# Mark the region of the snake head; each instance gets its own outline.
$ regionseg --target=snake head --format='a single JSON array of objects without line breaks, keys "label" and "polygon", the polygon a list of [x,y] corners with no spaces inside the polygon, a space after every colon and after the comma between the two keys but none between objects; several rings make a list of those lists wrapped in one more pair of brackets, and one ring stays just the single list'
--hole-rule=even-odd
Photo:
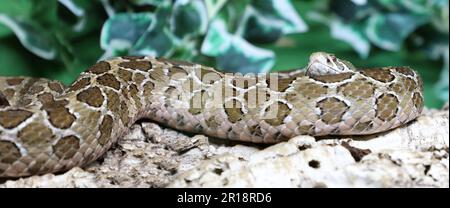
[{"label": "snake head", "polygon": [[333,54],[328,53],[324,52],[315,52],[310,55],[308,65],[306,69],[306,73],[309,75],[324,75],[337,74],[355,71],[355,67],[349,62],[338,58]]}]

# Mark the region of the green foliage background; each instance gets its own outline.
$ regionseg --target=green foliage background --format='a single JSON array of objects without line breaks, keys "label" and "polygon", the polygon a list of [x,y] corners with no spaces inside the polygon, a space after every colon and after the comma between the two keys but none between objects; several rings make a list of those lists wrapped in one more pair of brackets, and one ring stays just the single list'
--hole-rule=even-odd
[{"label": "green foliage background", "polygon": [[449,54],[448,36],[449,32],[448,0],[315,0],[130,0],[119,1],[107,0],[0,0],[0,76],[26,76],[45,77],[59,80],[66,84],[71,83],[82,71],[100,59],[121,55],[149,55],[194,61],[229,71],[250,72],[265,72],[304,67],[307,63],[309,54],[316,51],[326,51],[348,60],[360,67],[393,66],[407,65],[419,71],[424,80],[426,106],[439,108],[448,100],[449,72],[448,58]]}]

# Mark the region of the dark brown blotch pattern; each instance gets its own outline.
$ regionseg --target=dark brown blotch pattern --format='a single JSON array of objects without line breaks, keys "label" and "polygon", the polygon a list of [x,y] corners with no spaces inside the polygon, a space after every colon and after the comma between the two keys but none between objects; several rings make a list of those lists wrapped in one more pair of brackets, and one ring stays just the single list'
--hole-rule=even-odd
[{"label": "dark brown blotch pattern", "polygon": [[412,79],[408,77],[402,79],[398,82],[396,82],[390,85],[390,88],[395,92],[400,95],[404,95],[406,93],[410,93],[417,87],[415,81]]},{"label": "dark brown blotch pattern", "polygon": [[112,111],[115,115],[119,115],[120,113],[120,100],[119,95],[115,92],[111,90],[108,90],[107,93],[108,100],[107,101],[107,105],[108,109]]},{"label": "dark brown blotch pattern", "polygon": [[170,68],[169,67],[169,71],[168,75],[169,77],[173,77],[174,75],[179,76],[187,76],[188,74],[184,69],[180,67],[175,66]]},{"label": "dark brown blotch pattern", "polygon": [[391,74],[390,70],[387,68],[374,68],[370,69],[366,69],[359,72],[364,75],[372,78],[376,80],[381,82],[386,83],[393,81],[395,78],[395,76]]},{"label": "dark brown blotch pattern", "polygon": [[[0,163],[9,164],[11,164],[20,159],[21,155],[19,148],[12,142],[8,141],[0,141]],[[0,176],[3,170],[1,168],[2,166],[0,164],[0,174]]]},{"label": "dark brown blotch pattern", "polygon": [[207,67],[201,66],[200,70],[196,69],[195,71],[195,75],[203,82],[207,84],[211,84],[218,80],[222,79],[222,75],[218,72],[211,68]]},{"label": "dark brown blotch pattern", "polygon": [[293,96],[297,97],[297,94],[301,94],[304,98],[311,99],[315,99],[325,95],[328,93],[328,87],[326,86],[314,83],[310,82],[312,83],[306,83],[300,87],[302,88],[297,90],[296,90],[293,92],[288,94],[287,99],[289,100],[294,99],[296,99],[291,97]]},{"label": "dark brown blotch pattern", "polygon": [[6,107],[11,105],[10,104],[6,96],[0,91],[0,108]]},{"label": "dark brown blotch pattern", "polygon": [[90,85],[91,81],[90,83],[90,78],[83,78],[81,79],[80,79],[73,84],[72,85],[69,89],[69,91],[77,91],[86,87],[89,85]]},{"label": "dark brown blotch pattern", "polygon": [[423,100],[423,98],[420,93],[416,92],[413,95],[413,99],[412,97],[413,103],[418,112],[421,113],[423,109],[424,105]]},{"label": "dark brown blotch pattern", "polygon": [[134,84],[133,84],[129,86],[129,90],[128,90],[131,97],[134,100],[136,108],[139,109],[143,106],[142,105],[139,95],[138,96],[139,91],[136,85]]},{"label": "dark brown blotch pattern", "polygon": [[224,103],[224,107],[226,115],[228,116],[228,120],[232,123],[235,123],[241,120],[244,116],[244,114],[242,110],[242,104],[237,100],[235,98]]},{"label": "dark brown blotch pattern", "polygon": [[138,70],[146,72],[153,68],[151,62],[147,61],[131,61],[129,62],[122,62],[118,64],[121,67],[128,68],[136,70]]},{"label": "dark brown blotch pattern", "polygon": [[139,87],[145,79],[145,76],[143,74],[139,73],[135,73],[133,77],[134,83],[136,83]]},{"label": "dark brown blotch pattern", "polygon": [[62,138],[58,140],[58,142],[54,145],[53,146],[53,150],[56,156],[57,156],[62,159],[66,160],[71,158],[76,154],[80,147],[80,139],[74,135],[70,135]]},{"label": "dark brown blotch pattern", "polygon": [[49,108],[45,110],[47,111],[49,116],[49,120],[53,126],[54,126],[61,129],[66,129],[70,128],[76,119],[76,117],[72,114],[70,113],[68,108],[62,107],[58,107],[54,108]]},{"label": "dark brown blotch pattern", "polygon": [[99,128],[100,134],[98,141],[101,145],[106,145],[111,135],[113,127],[113,118],[109,115],[105,115],[107,116],[104,116],[103,120]]},{"label": "dark brown blotch pattern", "polygon": [[116,79],[115,75],[111,74],[105,74],[97,78],[97,82],[102,85],[110,87],[117,90],[120,90],[121,86],[120,82]]},{"label": "dark brown blotch pattern", "polygon": [[22,78],[9,78],[11,79],[7,79],[6,82],[7,84],[13,86],[18,85],[22,83],[24,79]]},{"label": "dark brown blotch pattern", "polygon": [[146,57],[142,56],[123,56],[120,58],[129,60],[134,61],[139,59],[143,59]]},{"label": "dark brown blotch pattern", "polygon": [[342,121],[342,117],[348,109],[349,107],[345,102],[338,99],[334,97],[328,97],[318,102],[317,105],[321,112],[321,118],[323,122],[330,125],[338,123]]},{"label": "dark brown blotch pattern", "polygon": [[61,129],[65,129],[69,128],[73,124],[76,119],[76,118],[73,114],[69,112],[69,110],[66,106],[69,102],[66,100],[60,100],[56,101],[51,93],[44,93],[38,96],[39,101],[42,103],[42,108],[47,112],[49,119],[50,123],[54,126]]},{"label": "dark brown blotch pattern", "polygon": [[101,107],[103,103],[105,98],[103,96],[100,89],[97,87],[92,87],[80,92],[77,96],[77,100],[84,103],[88,104],[89,106],[96,107]]},{"label": "dark brown blotch pattern", "polygon": [[62,93],[64,90],[63,85],[59,83],[55,82],[50,82],[49,84],[48,82],[48,87],[53,91],[58,93]]},{"label": "dark brown blotch pattern", "polygon": [[34,114],[30,112],[25,110],[19,110],[21,109],[17,110],[10,110],[0,111],[0,125],[7,129],[11,129],[16,127],[29,118]]},{"label": "dark brown blotch pattern", "polygon": [[398,109],[397,105],[398,107],[399,102],[397,98],[393,95],[391,94],[383,94],[377,98],[376,103],[377,108],[376,115],[378,118],[384,121],[389,121],[397,116],[396,115]]},{"label": "dark brown blotch pattern", "polygon": [[44,108],[48,107],[52,107],[54,105],[63,106],[67,104],[67,101],[60,102],[56,102],[54,99],[54,97],[51,93],[45,92],[47,93],[43,93],[37,96],[38,99],[42,104]]},{"label": "dark brown blotch pattern", "polygon": [[41,79],[35,78],[30,78],[29,80],[28,78],[22,88],[20,88],[19,94],[25,94],[29,93],[30,90],[35,86],[36,86],[37,82],[41,81]]},{"label": "dark brown blotch pattern", "polygon": [[121,101],[120,106],[120,118],[122,122],[127,128],[130,123],[130,119],[131,120],[128,114],[129,114],[127,103],[125,101]]},{"label": "dark brown blotch pattern", "polygon": [[27,94],[34,95],[39,93],[43,91],[44,91],[45,88],[43,86],[37,85],[33,85],[35,86],[30,87],[29,91],[27,91]]},{"label": "dark brown blotch pattern", "polygon": [[322,75],[318,75],[310,76],[310,78],[323,83],[334,83],[344,81],[351,78],[355,74],[351,72],[347,72],[349,73],[332,74]]},{"label": "dark brown blotch pattern", "polygon": [[284,119],[289,115],[291,110],[288,106],[288,105],[282,102],[277,102],[270,105],[270,106],[265,109],[266,113],[265,115],[266,119],[264,119],[265,122],[273,126],[278,126],[284,123]]},{"label": "dark brown blotch pattern", "polygon": [[277,82],[271,82],[270,76],[269,78],[267,78],[266,82],[269,88],[272,90],[280,92],[284,92],[291,84],[297,77],[293,76],[295,77],[288,77],[286,78],[278,77]]},{"label": "dark brown blotch pattern", "polygon": [[87,71],[88,72],[95,74],[101,74],[109,71],[110,69],[111,71],[111,67],[109,63],[104,61],[101,61],[97,63],[90,67]]},{"label": "dark brown blotch pattern", "polygon": [[6,98],[6,99],[10,99],[13,98],[16,92],[14,89],[5,89],[3,92]]},{"label": "dark brown blotch pattern", "polygon": [[150,97],[155,87],[154,83],[150,81],[149,81],[145,83],[144,86],[144,92],[143,92],[145,97]]},{"label": "dark brown blotch pattern", "polygon": [[349,97],[356,99],[367,99],[373,96],[375,89],[375,88],[371,83],[367,82],[368,81],[364,79],[360,79],[352,82],[346,83],[338,87],[338,92],[342,93],[344,96]]},{"label": "dark brown blotch pattern", "polygon": [[150,74],[150,78],[155,79],[153,80],[166,82],[170,79],[169,78],[165,73],[163,69],[164,68],[159,67],[155,67],[151,72]]},{"label": "dark brown blotch pattern", "polygon": [[119,69],[117,75],[118,73],[118,77],[123,80],[123,81],[128,82],[132,80],[132,75],[133,75],[130,71],[123,69]]},{"label": "dark brown blotch pattern", "polygon": [[414,72],[411,68],[407,67],[394,67],[394,70],[398,72],[407,76],[414,76],[415,73]]}]

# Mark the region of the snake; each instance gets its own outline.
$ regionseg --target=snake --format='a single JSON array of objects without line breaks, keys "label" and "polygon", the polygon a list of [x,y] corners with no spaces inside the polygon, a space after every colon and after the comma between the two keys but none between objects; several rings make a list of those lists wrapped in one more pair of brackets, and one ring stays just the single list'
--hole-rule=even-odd
[{"label": "snake", "polygon": [[203,134],[211,137],[255,143],[277,143],[299,135],[323,136],[334,135],[340,136],[367,135],[382,133],[406,124],[419,116],[423,108],[423,85],[419,74],[409,67],[382,67],[358,69],[349,62],[327,52],[315,52],[310,55],[307,67],[287,71],[255,74],[228,73],[206,66],[190,62],[145,56],[122,56],[99,61],[80,74],[73,84],[66,87],[58,81],[41,78],[23,77],[0,77],[0,177],[12,178],[63,172],[77,166],[84,166],[96,160],[129,131],[133,124],[143,118],[180,131]]}]

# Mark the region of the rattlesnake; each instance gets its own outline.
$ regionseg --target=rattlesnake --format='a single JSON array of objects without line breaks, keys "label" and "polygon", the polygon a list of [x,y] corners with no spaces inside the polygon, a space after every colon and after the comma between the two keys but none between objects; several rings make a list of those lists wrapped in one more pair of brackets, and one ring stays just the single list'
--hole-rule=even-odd
[{"label": "rattlesnake", "polygon": [[0,177],[17,177],[65,171],[73,167],[87,164],[105,153],[138,119],[147,118],[176,129],[221,138],[260,143],[275,143],[299,135],[364,135],[387,131],[413,120],[420,115],[423,107],[422,82],[417,73],[406,67],[383,67],[355,71],[351,64],[330,54],[320,52],[312,54],[306,70],[254,75],[226,74],[202,65],[151,57],[118,57],[96,63],[85,72],[68,88],[56,81],[44,79],[21,77],[0,77]]}]

